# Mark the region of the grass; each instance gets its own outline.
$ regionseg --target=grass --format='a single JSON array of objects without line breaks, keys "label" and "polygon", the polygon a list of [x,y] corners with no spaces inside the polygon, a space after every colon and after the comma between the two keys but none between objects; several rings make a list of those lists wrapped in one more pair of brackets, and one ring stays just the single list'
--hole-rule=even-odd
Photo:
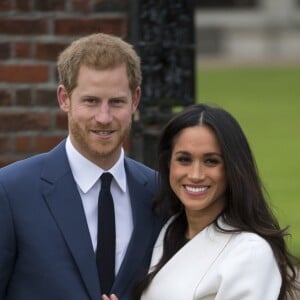
[{"label": "grass", "polygon": [[247,136],[255,157],[262,178],[270,197],[270,203],[282,227],[289,225],[292,236],[287,241],[292,253],[300,257],[300,132],[300,66],[244,67],[201,68],[200,64],[197,75],[197,101],[219,105],[231,112],[239,122]]}]

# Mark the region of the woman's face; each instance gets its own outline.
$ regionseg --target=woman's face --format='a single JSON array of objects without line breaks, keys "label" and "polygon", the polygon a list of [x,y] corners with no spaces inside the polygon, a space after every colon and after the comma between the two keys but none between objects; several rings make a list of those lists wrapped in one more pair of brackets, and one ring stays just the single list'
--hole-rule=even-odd
[{"label": "woman's face", "polygon": [[200,126],[189,127],[181,131],[174,140],[170,163],[170,170],[169,179],[171,187],[184,206],[187,216],[191,215],[196,216],[204,216],[209,219],[213,220],[224,209],[225,203],[225,192],[227,183],[223,158],[220,146],[216,136],[213,130],[206,126],[198,125]]}]

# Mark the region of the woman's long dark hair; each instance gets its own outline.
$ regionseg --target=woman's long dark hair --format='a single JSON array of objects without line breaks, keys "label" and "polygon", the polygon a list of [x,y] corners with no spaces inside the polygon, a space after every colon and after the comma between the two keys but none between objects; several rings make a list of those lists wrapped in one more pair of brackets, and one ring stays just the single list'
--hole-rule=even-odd
[{"label": "woman's long dark hair", "polygon": [[[281,229],[266,200],[266,193],[259,176],[255,161],[244,133],[236,120],[226,111],[221,108],[213,107],[204,104],[192,105],[171,119],[165,127],[161,135],[158,147],[158,169],[160,176],[160,190],[154,205],[155,209],[166,218],[177,213],[178,216],[169,227],[165,236],[163,256],[153,272],[149,274],[140,284],[135,291],[134,299],[140,299],[141,294],[147,287],[155,275],[161,268],[183,244],[185,232],[187,225],[183,206],[171,188],[169,181],[169,166],[174,140],[183,129],[200,125],[208,126],[215,132],[221,148],[225,167],[228,185],[227,190],[227,203],[222,215],[226,223],[235,228],[237,232],[244,231],[256,233],[267,241],[272,249],[282,277],[282,283],[279,300],[285,300],[288,294],[292,297],[296,282],[295,264],[297,260],[289,253],[284,237],[288,235],[287,229]],[[215,221],[216,226],[222,230],[217,223]]]}]

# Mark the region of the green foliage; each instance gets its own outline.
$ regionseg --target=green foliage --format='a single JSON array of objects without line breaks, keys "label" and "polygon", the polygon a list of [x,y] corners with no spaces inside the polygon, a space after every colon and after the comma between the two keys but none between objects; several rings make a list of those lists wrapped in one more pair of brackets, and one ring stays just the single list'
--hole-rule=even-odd
[{"label": "green foliage", "polygon": [[300,123],[300,66],[290,67],[281,67],[277,66],[267,67],[246,67],[202,68],[200,64],[197,76],[197,102],[205,102],[210,104],[219,105],[232,113],[239,122],[247,136],[257,162],[261,177],[268,192],[271,206],[282,227],[290,225],[289,232],[293,236],[287,240],[292,253],[300,257]]}]

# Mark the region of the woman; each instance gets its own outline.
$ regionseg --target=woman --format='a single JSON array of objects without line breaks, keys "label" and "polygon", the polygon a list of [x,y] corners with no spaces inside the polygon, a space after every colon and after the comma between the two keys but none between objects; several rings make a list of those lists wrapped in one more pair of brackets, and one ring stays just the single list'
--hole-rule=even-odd
[{"label": "woman", "polygon": [[150,271],[148,275],[135,291],[134,299],[151,300],[165,299],[180,300],[203,299],[230,300],[267,300],[286,299],[287,295],[291,295],[296,276],[291,257],[287,249],[284,239],[286,231],[281,229],[268,206],[249,145],[237,121],[227,111],[202,104],[190,107],[173,118],[166,126],[162,133],[159,145],[159,167],[161,188],[154,207],[166,217],[172,216],[162,230],[154,248]]}]

